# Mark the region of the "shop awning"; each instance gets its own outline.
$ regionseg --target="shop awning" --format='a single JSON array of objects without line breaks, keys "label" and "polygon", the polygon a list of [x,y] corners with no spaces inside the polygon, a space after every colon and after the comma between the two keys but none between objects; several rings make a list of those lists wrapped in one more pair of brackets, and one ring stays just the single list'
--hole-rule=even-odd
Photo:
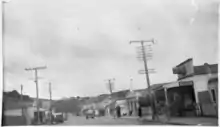
[{"label": "shop awning", "polygon": [[179,82],[177,81],[178,82],[174,82],[167,84],[162,87],[167,88],[179,87]]}]

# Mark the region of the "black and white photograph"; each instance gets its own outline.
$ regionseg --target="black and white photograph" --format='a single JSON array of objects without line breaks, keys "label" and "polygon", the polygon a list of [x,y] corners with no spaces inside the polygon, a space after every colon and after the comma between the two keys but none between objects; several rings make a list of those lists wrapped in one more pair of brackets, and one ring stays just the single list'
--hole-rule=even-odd
[{"label": "black and white photograph", "polygon": [[218,50],[220,35],[220,4],[218,0],[1,0],[2,58],[2,87],[2,99],[1,126],[60,126],[101,125],[105,126],[114,125],[124,126],[128,125],[151,126],[218,126],[218,66],[219,54]]}]

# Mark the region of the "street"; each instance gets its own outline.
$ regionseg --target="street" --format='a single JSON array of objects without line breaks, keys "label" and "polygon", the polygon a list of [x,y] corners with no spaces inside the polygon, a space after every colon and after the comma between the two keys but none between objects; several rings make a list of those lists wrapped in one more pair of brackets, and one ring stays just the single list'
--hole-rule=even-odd
[{"label": "street", "polygon": [[[92,119],[87,119],[83,116],[74,116],[70,115],[68,118],[68,120],[61,124],[55,124],[59,126],[66,125],[142,125],[142,123],[136,119],[134,118],[122,118],[116,119],[109,117],[99,117]],[[155,123],[151,122],[150,123],[149,121],[149,125],[162,125],[162,124],[154,122]],[[144,123],[144,124],[148,124],[148,123]]]}]

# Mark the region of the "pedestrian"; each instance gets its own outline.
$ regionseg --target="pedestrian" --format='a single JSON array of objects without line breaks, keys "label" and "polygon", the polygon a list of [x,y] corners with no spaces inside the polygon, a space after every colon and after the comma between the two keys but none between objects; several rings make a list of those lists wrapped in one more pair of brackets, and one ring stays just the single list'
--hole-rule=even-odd
[{"label": "pedestrian", "polygon": [[132,114],[132,110],[129,111],[129,116],[133,115]]},{"label": "pedestrian", "polygon": [[120,108],[117,104],[116,110],[117,118],[121,117],[120,116]]},{"label": "pedestrian", "polygon": [[138,115],[140,119],[142,116],[142,110],[140,105],[138,108]]},{"label": "pedestrian", "polygon": [[118,106],[118,116],[120,119],[121,115],[121,108],[122,107]]},{"label": "pedestrian", "polygon": [[115,106],[113,114],[114,116],[114,120],[116,118],[117,114],[117,108]]}]

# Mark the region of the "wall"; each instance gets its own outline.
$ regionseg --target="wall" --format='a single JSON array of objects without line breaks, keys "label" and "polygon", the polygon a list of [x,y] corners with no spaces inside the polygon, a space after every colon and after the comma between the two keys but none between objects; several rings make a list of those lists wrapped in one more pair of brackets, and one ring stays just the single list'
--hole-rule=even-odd
[{"label": "wall", "polygon": [[26,125],[26,121],[24,117],[20,116],[3,116],[2,123],[3,126],[18,126],[21,125],[19,126]]},{"label": "wall", "polygon": [[22,125],[26,125],[31,123],[29,121],[27,124],[28,118],[26,115],[25,109],[23,110],[24,112],[24,118],[22,115],[22,110],[20,109],[15,109],[13,110],[5,110],[4,113],[2,122],[3,126],[7,126],[11,125],[9,126]]},{"label": "wall", "polygon": [[209,88],[210,92],[209,90],[210,94],[211,94],[211,89],[214,89],[216,94],[215,96],[217,105],[218,103],[218,81],[214,82],[213,82],[209,84]]},{"label": "wall", "polygon": [[20,109],[15,109],[13,110],[4,110],[4,115],[7,116],[22,116],[22,110]]},{"label": "wall", "polygon": [[34,113],[35,107],[29,107],[27,110],[28,115],[32,120],[34,117]]},{"label": "wall", "polygon": [[[196,95],[196,102],[200,104],[200,107],[203,114],[201,115],[210,116],[215,116],[217,111],[216,111],[215,107],[212,102],[205,102],[199,101],[198,93],[201,92],[205,92],[207,91],[208,93],[209,89],[208,84],[209,79],[218,77],[218,75],[216,74],[208,75],[207,73],[206,75],[202,75],[194,76],[194,80],[193,80],[195,85],[194,86],[195,91]],[[207,98],[211,99],[210,96],[210,94],[207,94],[206,97]],[[202,98],[204,98],[203,96]]]},{"label": "wall", "polygon": [[180,80],[181,81],[192,81],[194,82],[194,86],[195,94],[196,102],[199,103],[198,94],[198,92],[207,91],[208,89],[208,80],[211,78],[218,77],[218,76],[217,74],[213,74],[209,76],[210,75],[206,74],[204,75],[195,75],[195,76]]}]

